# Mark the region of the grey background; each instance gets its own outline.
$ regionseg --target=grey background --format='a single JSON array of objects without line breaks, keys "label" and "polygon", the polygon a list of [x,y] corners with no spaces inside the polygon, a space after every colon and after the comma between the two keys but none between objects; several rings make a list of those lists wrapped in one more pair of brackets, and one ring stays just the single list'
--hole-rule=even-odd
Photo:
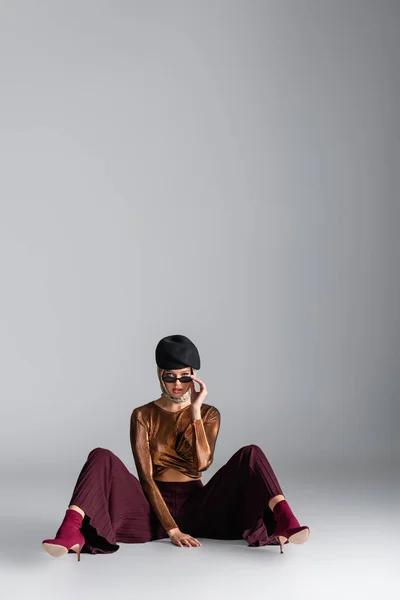
[{"label": "grey background", "polygon": [[[0,259],[1,263],[0,326],[1,393],[0,444],[2,560],[8,564],[10,577],[1,584],[10,597],[53,597],[56,587],[69,596],[83,585],[99,598],[131,597],[132,590],[157,598],[166,586],[151,571],[157,560],[168,578],[178,556],[169,541],[126,548],[107,559],[84,557],[76,570],[75,557],[67,556],[62,565],[44,552],[39,542],[55,534],[78,474],[91,448],[111,448],[136,475],[129,442],[129,419],[133,408],[159,397],[154,351],[158,340],[171,333],[184,333],[197,344],[203,364],[197,375],[208,385],[207,401],[221,411],[221,427],[213,465],[203,475],[204,483],[243,445],[256,443],[266,452],[301,523],[311,525],[312,541],[277,558],[276,548],[249,549],[237,543],[203,541],[203,548],[180,553],[182,576],[174,582],[175,593],[199,597],[192,573],[201,572],[209,597],[221,597],[217,579],[233,597],[243,597],[249,577],[255,590],[301,594],[296,587],[301,580],[306,598],[327,598],[325,584],[343,597],[365,584],[365,599],[390,583],[390,540],[395,540],[393,511],[397,511],[399,455],[400,259],[399,2],[393,1],[129,1],[0,1]],[[15,577],[21,567],[30,568],[28,579]],[[392,534],[384,552],[382,531]],[[369,551],[374,540],[380,552]]]},{"label": "grey background", "polygon": [[0,444],[1,468],[75,468],[94,446],[108,447],[133,467],[128,437],[130,410],[159,396],[153,351],[161,336],[183,332],[197,344],[203,363],[198,375],[208,386],[207,402],[220,408],[222,419],[214,469],[243,444],[256,443],[282,463],[388,459],[400,456],[397,439],[400,342],[399,129],[398,101],[399,83],[398,2],[79,2],[2,2],[0,31],[1,81],[1,333],[0,337],[2,410]]},{"label": "grey background", "polygon": [[242,444],[257,443],[283,461],[342,461],[400,456],[394,435],[398,426],[400,261],[399,209],[398,26],[399,4],[394,2],[228,2],[82,2],[1,2],[1,270],[1,394],[3,398],[0,444],[2,467],[70,467],[96,445],[111,448],[126,462],[132,462],[127,436],[130,410],[159,396],[153,349],[162,336],[182,332],[197,344],[203,363],[198,375],[208,386],[207,402],[221,409],[222,423],[215,464],[223,462]]}]

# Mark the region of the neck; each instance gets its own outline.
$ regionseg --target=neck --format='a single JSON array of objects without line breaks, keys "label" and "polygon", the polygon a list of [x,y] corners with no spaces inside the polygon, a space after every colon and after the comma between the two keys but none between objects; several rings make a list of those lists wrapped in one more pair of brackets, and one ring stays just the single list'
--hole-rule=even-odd
[{"label": "neck", "polygon": [[174,405],[178,404],[179,405],[191,400],[191,394],[190,387],[183,395],[179,397],[176,397],[171,394],[164,388],[164,390],[162,394],[162,398],[163,398],[168,402],[172,403]]},{"label": "neck", "polygon": [[160,398],[160,403],[162,407],[173,412],[177,410],[181,409],[191,404],[190,400],[188,401],[181,401],[181,399],[176,399],[171,400],[163,394]]}]

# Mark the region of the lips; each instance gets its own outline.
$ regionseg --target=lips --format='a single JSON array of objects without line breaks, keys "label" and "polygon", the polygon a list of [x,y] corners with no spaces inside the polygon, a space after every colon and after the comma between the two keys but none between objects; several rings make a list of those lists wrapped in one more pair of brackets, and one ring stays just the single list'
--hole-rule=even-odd
[{"label": "lips", "polygon": [[175,393],[179,393],[182,392],[182,389],[173,389],[174,394]]}]

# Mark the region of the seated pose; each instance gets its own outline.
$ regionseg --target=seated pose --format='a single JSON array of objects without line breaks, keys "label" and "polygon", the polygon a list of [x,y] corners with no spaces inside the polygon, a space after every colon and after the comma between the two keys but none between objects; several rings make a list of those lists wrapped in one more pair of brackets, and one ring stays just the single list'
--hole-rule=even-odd
[{"label": "seated pose", "polygon": [[[56,557],[72,552],[89,554],[112,553],[119,549],[118,543],[142,543],[169,537],[173,544],[182,547],[201,546],[197,537],[228,540],[245,539],[249,546],[280,545],[281,554],[285,543],[302,544],[308,540],[309,528],[300,524],[291,511],[269,461],[259,446],[251,444],[238,449],[204,486],[201,480],[202,473],[212,464],[220,423],[220,413],[217,408],[204,402],[207,392],[205,384],[195,375],[200,366],[200,358],[196,346],[184,335],[171,335],[160,340],[155,351],[158,377],[162,393],[158,399],[134,408],[130,421],[130,440],[138,478],[131,474],[119,458],[108,449],[96,448],[91,451],[79,475],[64,518],[54,538],[41,542],[48,553]],[[195,391],[194,381],[200,385],[200,392]]]}]

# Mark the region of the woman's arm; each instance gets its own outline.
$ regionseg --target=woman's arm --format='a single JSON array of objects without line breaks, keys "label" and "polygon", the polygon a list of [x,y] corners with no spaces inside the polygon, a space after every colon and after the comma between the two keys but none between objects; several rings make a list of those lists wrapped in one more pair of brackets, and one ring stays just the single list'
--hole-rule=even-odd
[{"label": "woman's arm", "polygon": [[148,430],[136,408],[131,414],[130,433],[130,440],[134,459],[139,478],[144,492],[151,506],[161,525],[167,532],[178,527],[169,510],[160,491],[153,478],[153,470],[148,437]]},{"label": "woman's arm", "polygon": [[193,421],[193,440],[192,444],[193,460],[193,464],[198,471],[204,471],[212,464],[213,460],[215,446],[219,431],[220,425],[220,413],[217,408],[212,407],[203,421],[201,418]]}]

